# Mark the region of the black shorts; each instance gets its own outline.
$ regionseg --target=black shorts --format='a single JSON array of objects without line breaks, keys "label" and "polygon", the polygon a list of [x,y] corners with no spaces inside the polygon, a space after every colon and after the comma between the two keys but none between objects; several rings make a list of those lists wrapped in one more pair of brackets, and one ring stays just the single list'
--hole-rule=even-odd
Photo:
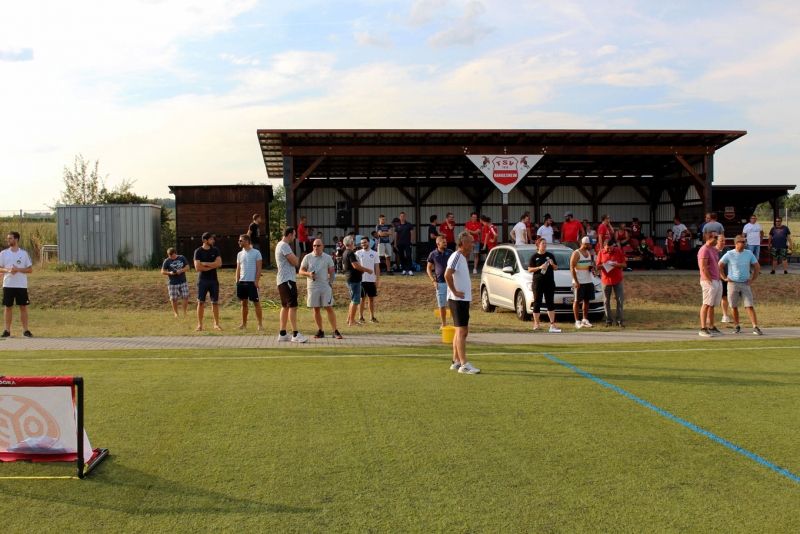
[{"label": "black shorts", "polygon": [[25,306],[30,305],[27,288],[23,288],[3,287],[3,294],[2,303],[4,307],[12,307],[15,303],[19,306]]},{"label": "black shorts", "polygon": [[462,301],[449,299],[448,304],[453,320],[454,327],[467,327],[469,323],[470,313],[470,301]]},{"label": "black shorts", "polygon": [[586,284],[581,284],[576,288],[574,288],[574,298],[575,302],[581,302],[579,301],[590,302],[593,300],[595,292],[594,289],[594,285],[591,283],[584,283]]},{"label": "black shorts", "polygon": [[237,298],[241,301],[248,300],[254,303],[259,302],[259,296],[258,289],[254,282],[246,281],[239,281],[236,286],[236,290]]},{"label": "black shorts", "polygon": [[363,282],[363,280],[361,284],[362,290],[362,297],[364,296],[372,298],[377,297],[378,293],[377,292],[377,287],[375,282]]},{"label": "black shorts", "polygon": [[298,301],[297,284],[293,281],[288,281],[278,285],[278,290],[281,301],[281,306],[284,308],[298,308]]},{"label": "black shorts", "polygon": [[728,294],[727,287],[728,283],[724,281],[722,281],[722,296],[723,298],[727,298]]},{"label": "black shorts", "polygon": [[217,305],[219,297],[219,285],[218,281],[208,280],[198,280],[197,285],[197,298],[198,302],[205,303],[207,293],[210,297],[210,302]]}]

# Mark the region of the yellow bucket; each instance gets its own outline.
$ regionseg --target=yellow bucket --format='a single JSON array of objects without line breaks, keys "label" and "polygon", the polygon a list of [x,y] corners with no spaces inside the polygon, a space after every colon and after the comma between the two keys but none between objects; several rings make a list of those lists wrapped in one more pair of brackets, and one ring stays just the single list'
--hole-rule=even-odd
[{"label": "yellow bucket", "polygon": [[454,338],[455,330],[454,326],[444,326],[441,330],[441,337],[442,343],[452,344]]}]

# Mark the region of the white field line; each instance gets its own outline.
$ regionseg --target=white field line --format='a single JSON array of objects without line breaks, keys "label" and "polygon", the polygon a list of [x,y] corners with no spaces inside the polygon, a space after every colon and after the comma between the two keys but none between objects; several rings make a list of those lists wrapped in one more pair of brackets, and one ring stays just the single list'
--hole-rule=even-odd
[{"label": "white field line", "polygon": [[[156,357],[85,357],[37,358],[33,357],[19,358],[4,358],[0,355],[0,362],[72,362],[129,361],[248,361],[271,360],[310,359],[346,359],[350,358],[375,359],[387,359],[399,357],[415,357],[421,355],[412,353],[381,355],[349,354],[294,354],[247,356],[209,356],[187,357],[180,356]],[[664,349],[572,351],[568,350],[548,350],[547,353],[557,353],[573,355],[586,354],[654,353],[719,351],[723,350],[730,352],[748,352],[768,350],[800,349],[800,346],[787,346],[746,347],[736,348],[732,347]],[[523,351],[500,351],[496,352],[469,352],[470,356],[542,356],[542,351],[531,352]],[[239,349],[243,350],[258,350],[256,349]],[[434,354],[425,354],[429,356]]]}]

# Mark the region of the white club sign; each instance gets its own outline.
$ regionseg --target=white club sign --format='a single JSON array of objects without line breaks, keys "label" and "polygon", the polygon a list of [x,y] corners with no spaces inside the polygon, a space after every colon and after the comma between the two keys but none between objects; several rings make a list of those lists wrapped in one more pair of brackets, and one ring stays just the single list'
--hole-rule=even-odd
[{"label": "white club sign", "polygon": [[541,159],[543,155],[466,155],[478,168],[502,193],[507,194],[516,186]]}]

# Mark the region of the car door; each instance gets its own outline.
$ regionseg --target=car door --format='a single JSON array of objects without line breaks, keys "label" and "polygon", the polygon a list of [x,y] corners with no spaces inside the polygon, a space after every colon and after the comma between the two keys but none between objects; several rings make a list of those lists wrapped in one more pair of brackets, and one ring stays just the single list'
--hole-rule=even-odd
[{"label": "car door", "polygon": [[507,303],[501,293],[501,289],[503,285],[503,278],[502,267],[508,252],[507,248],[496,248],[491,253],[482,272],[485,284],[488,291],[491,304],[498,306],[507,307]]},{"label": "car door", "polygon": [[507,249],[505,254],[502,259],[502,263],[499,270],[497,287],[498,301],[502,303],[501,305],[510,309],[514,308],[514,298],[517,288],[517,284],[515,276],[519,271],[517,256],[515,250]]}]

